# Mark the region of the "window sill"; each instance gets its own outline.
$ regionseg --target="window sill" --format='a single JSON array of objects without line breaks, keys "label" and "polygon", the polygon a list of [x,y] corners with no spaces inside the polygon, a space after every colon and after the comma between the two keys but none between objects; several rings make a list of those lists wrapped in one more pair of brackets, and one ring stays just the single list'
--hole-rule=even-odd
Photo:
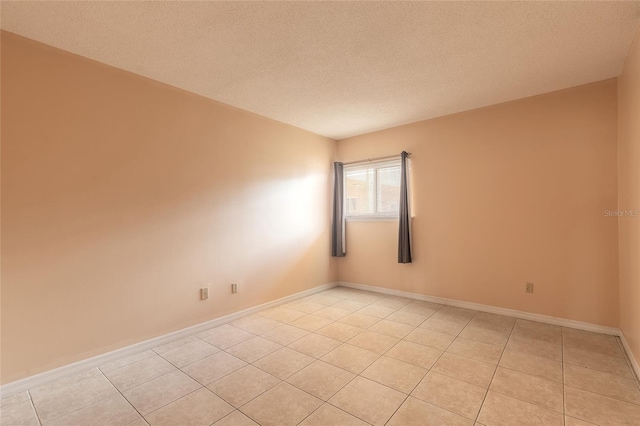
[{"label": "window sill", "polygon": [[398,221],[398,217],[394,216],[349,216],[345,218],[347,222],[371,222],[392,221]]}]

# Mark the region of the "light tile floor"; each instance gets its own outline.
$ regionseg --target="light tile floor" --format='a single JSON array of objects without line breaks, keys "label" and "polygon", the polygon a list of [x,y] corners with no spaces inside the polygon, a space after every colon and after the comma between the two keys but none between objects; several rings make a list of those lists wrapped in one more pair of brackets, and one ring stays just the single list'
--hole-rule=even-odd
[{"label": "light tile floor", "polygon": [[392,296],[339,287],[300,299],[115,362],[0,400],[2,425],[76,426],[81,425],[143,426],[148,425],[303,425],[307,426],[362,425],[567,425],[640,425],[640,390],[616,337]]}]

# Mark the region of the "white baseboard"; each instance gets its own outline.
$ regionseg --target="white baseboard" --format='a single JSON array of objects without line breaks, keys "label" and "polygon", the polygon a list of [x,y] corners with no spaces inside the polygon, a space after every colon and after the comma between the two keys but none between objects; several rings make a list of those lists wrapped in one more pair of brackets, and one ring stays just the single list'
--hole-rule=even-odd
[{"label": "white baseboard", "polygon": [[621,341],[632,368],[634,370],[636,377],[640,379],[640,366],[629,346],[622,331],[618,328],[603,326],[585,322],[555,317],[539,314],[481,304],[425,295],[363,284],[344,282],[339,282],[340,286],[369,291],[384,294],[409,298],[479,311],[484,312],[502,315],[561,326],[610,335],[618,336]]},{"label": "white baseboard", "polygon": [[204,331],[210,328],[225,324],[268,308],[273,307],[322,291],[335,287],[340,283],[334,282],[319,286],[269,302],[249,308],[202,323],[115,350],[41,373],[13,382],[0,386],[0,395],[4,397],[25,391],[73,374],[103,365],[109,362],[145,351],[184,337]]}]

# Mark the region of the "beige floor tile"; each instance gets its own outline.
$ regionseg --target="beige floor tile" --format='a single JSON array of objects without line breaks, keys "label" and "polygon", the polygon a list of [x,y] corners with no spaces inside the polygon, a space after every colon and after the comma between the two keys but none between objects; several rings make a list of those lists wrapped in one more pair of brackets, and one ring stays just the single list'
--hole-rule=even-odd
[{"label": "beige floor tile", "polygon": [[314,396],[323,400],[327,400],[354,378],[355,374],[321,361],[315,361],[314,363],[297,372],[286,381],[291,384],[309,393]]},{"label": "beige floor tile", "polygon": [[477,311],[461,308],[449,306],[445,306],[436,313],[434,317],[445,320],[450,321],[466,324],[471,321],[474,316],[478,313]]},{"label": "beige floor tile", "polygon": [[69,414],[73,412],[108,398],[118,395],[118,391],[114,387],[96,368],[89,371],[68,377],[58,381],[30,390],[31,398],[40,419],[44,423],[54,418]]},{"label": "beige floor tile", "polygon": [[331,306],[345,299],[329,295],[321,293],[319,293],[309,296],[302,299],[304,301],[308,301],[320,304],[327,306]]},{"label": "beige floor tile", "polygon": [[390,388],[362,377],[357,377],[348,384],[329,400],[329,403],[373,425],[384,425],[406,398],[406,395]]},{"label": "beige floor tile", "polygon": [[192,392],[202,386],[181,371],[175,371],[159,377],[123,392],[124,397],[143,415],[146,415]]},{"label": "beige floor tile", "polygon": [[149,424],[143,419],[145,418],[140,417],[140,418],[130,423],[125,426],[149,426]]},{"label": "beige floor tile", "polygon": [[118,395],[108,398],[69,414],[43,422],[47,426],[61,426],[80,425],[103,426],[125,426],[141,417],[133,407],[122,395]]},{"label": "beige floor tile", "polygon": [[224,376],[245,366],[247,363],[225,352],[219,352],[182,368],[183,371],[203,385],[207,385]]},{"label": "beige floor tile", "polygon": [[517,352],[509,350],[505,350],[500,360],[499,366],[534,376],[562,383],[563,379],[562,375],[563,369],[562,363],[550,359],[527,354],[522,352]]},{"label": "beige floor tile", "polygon": [[254,362],[254,366],[255,366],[278,378],[283,380],[310,364],[315,360],[314,358],[289,348],[282,348]]},{"label": "beige floor tile", "polygon": [[490,390],[505,395],[561,413],[563,412],[563,385],[559,383],[521,373],[511,370],[498,367],[490,386]]},{"label": "beige floor tile", "polygon": [[251,363],[281,348],[282,346],[276,343],[261,337],[255,337],[225,350],[232,355],[245,361]]},{"label": "beige floor tile", "polygon": [[469,358],[445,352],[432,368],[432,370],[451,377],[485,388],[488,388],[496,368],[494,365],[486,363]]},{"label": "beige floor tile", "polygon": [[193,335],[187,337],[174,340],[162,345],[153,348],[153,352],[159,355],[161,355],[174,349],[179,348],[189,343],[196,341],[202,341],[194,335]]},{"label": "beige floor tile", "polygon": [[373,303],[383,298],[384,295],[377,293],[362,291],[350,297],[349,300],[369,304]]},{"label": "beige floor tile", "polygon": [[213,426],[260,426],[248,417],[239,411],[235,411],[222,419],[216,422]]},{"label": "beige floor tile", "polygon": [[175,370],[177,368],[156,354],[138,361],[104,373],[104,374],[115,387],[122,391],[131,388]]},{"label": "beige floor tile", "polygon": [[415,398],[409,397],[397,411],[386,425],[389,426],[472,426],[474,421],[458,415]]},{"label": "beige floor tile", "polygon": [[484,312],[478,312],[474,318],[470,321],[469,325],[473,325],[498,331],[512,332],[511,331],[516,321],[516,319],[512,317]]},{"label": "beige floor tile", "polygon": [[372,304],[365,307],[359,310],[358,312],[368,315],[373,316],[380,318],[384,318],[396,311],[397,309],[379,305]]},{"label": "beige floor tile", "polygon": [[640,425],[640,406],[575,388],[566,385],[565,390],[565,403],[566,415],[599,425],[603,426],[626,425]]},{"label": "beige floor tile", "polygon": [[310,331],[314,332],[323,327],[331,323],[331,321],[325,318],[320,317],[313,315],[307,315],[302,317],[297,320],[290,323],[290,325]]},{"label": "beige floor tile", "polygon": [[562,328],[559,326],[530,321],[526,320],[518,319],[515,324],[512,334],[519,336],[527,337],[531,339],[545,341],[552,344],[561,345],[562,343]]},{"label": "beige floor tile", "polygon": [[563,344],[567,347],[572,347],[588,351],[595,352],[610,356],[624,358],[624,355],[615,336],[614,336],[567,328],[563,328]]},{"label": "beige floor tile", "polygon": [[594,426],[594,424],[593,423],[585,422],[585,421],[574,418],[573,417],[565,416],[565,426]]},{"label": "beige floor tile", "polygon": [[240,407],[254,398],[280,383],[279,379],[251,365],[245,367],[217,380],[207,387],[216,394],[235,407]]},{"label": "beige floor tile", "polygon": [[338,322],[334,322],[318,330],[316,333],[328,337],[344,342],[348,341],[350,339],[360,333],[362,329],[354,326]]},{"label": "beige floor tile", "polygon": [[444,350],[448,348],[450,344],[454,341],[455,337],[449,334],[442,333],[424,328],[416,328],[404,338],[406,339],[404,340],[423,345],[432,347],[440,350]]},{"label": "beige floor tile", "polygon": [[417,314],[424,316],[429,317],[433,315],[443,307],[443,305],[441,305],[429,302],[416,300],[400,308],[401,311],[410,313]]},{"label": "beige floor tile", "polygon": [[541,425],[550,426],[563,426],[564,423],[562,414],[497,393],[489,391],[486,397],[477,420],[482,424],[490,426],[498,425],[539,426]]},{"label": "beige floor tile", "polygon": [[2,407],[0,411],[0,424],[8,426],[39,426],[40,424],[32,404],[30,400],[26,400],[18,403]]},{"label": "beige floor tile", "polygon": [[161,354],[161,357],[168,361],[172,364],[180,368],[191,363],[206,357],[220,351],[220,349],[197,338],[195,341],[188,342],[182,346],[174,348]]},{"label": "beige floor tile", "polygon": [[464,323],[448,320],[434,315],[423,322],[420,326],[420,328],[424,328],[439,332],[456,336],[466,327],[466,324]]},{"label": "beige floor tile", "polygon": [[152,426],[173,426],[177,425],[188,426],[208,426],[232,412],[234,408],[205,388],[201,388],[145,416],[148,423]]},{"label": "beige floor tile", "polygon": [[510,331],[492,330],[494,329],[487,328],[470,323],[464,329],[459,335],[460,337],[484,343],[502,347],[505,346],[509,337]]},{"label": "beige floor tile", "polygon": [[301,423],[298,425],[303,426],[368,426],[367,423],[333,406],[325,403],[310,415]]},{"label": "beige floor tile", "polygon": [[416,327],[405,324],[393,321],[386,319],[384,319],[369,327],[369,330],[377,332],[383,334],[401,339],[403,338],[416,328]]},{"label": "beige floor tile", "polygon": [[307,301],[300,301],[291,305],[290,308],[296,310],[303,312],[307,314],[311,314],[317,311],[326,307],[326,306],[321,304]]},{"label": "beige floor tile", "polygon": [[467,418],[474,420],[478,414],[486,393],[486,389],[478,386],[431,371],[427,375],[420,383],[411,394],[412,396]]},{"label": "beige floor tile", "polygon": [[624,358],[614,357],[602,354],[603,353],[589,351],[569,346],[565,346],[564,351],[564,362],[570,364],[577,365],[582,367],[589,368],[603,372],[629,378],[632,378],[633,376]]},{"label": "beige floor tile", "polygon": [[448,352],[464,356],[488,363],[495,364],[499,362],[503,349],[502,347],[467,339],[459,337],[448,347],[447,352]]},{"label": "beige floor tile", "polygon": [[304,337],[289,345],[288,347],[297,351],[315,358],[319,358],[323,356],[340,345],[340,341],[324,336],[313,333]]},{"label": "beige floor tile", "polygon": [[425,369],[430,369],[433,365],[443,353],[443,351],[430,347],[402,340],[391,349],[384,354],[386,356],[412,364]]},{"label": "beige floor tile", "polygon": [[360,375],[364,377],[382,384],[407,394],[410,393],[425,375],[427,370],[408,363],[384,356],[382,356],[364,371]]},{"label": "beige floor tile", "polygon": [[507,344],[506,349],[526,353],[537,356],[548,358],[557,361],[562,361],[562,346],[522,335],[512,334]]},{"label": "beige floor tile", "polygon": [[282,326],[270,331],[260,336],[277,343],[281,345],[287,345],[309,334],[311,332],[299,328],[288,325],[282,325]]},{"label": "beige floor tile", "polygon": [[355,374],[359,374],[380,357],[380,355],[362,348],[345,343],[323,356],[321,360],[351,372]]},{"label": "beige floor tile", "polygon": [[138,353],[122,358],[113,361],[103,365],[98,368],[104,373],[115,370],[119,368],[138,361],[151,356],[156,355],[153,351],[149,350],[142,352]]},{"label": "beige floor tile", "polygon": [[389,336],[366,330],[368,331],[364,331],[348,341],[348,343],[376,353],[383,354],[397,343],[399,342],[399,339]]},{"label": "beige floor tile", "polygon": [[263,426],[279,426],[296,425],[321,405],[322,401],[301,390],[287,383],[283,382],[246,404],[241,409],[242,412]]},{"label": "beige floor tile", "polygon": [[382,320],[380,318],[364,314],[358,312],[354,312],[338,320],[339,323],[343,323],[360,328],[365,329]]},{"label": "beige floor tile", "polygon": [[352,296],[356,293],[351,289],[346,287],[338,286],[324,291],[321,294],[327,295],[340,298],[343,299],[347,299]]},{"label": "beige floor tile", "polygon": [[196,335],[203,340],[223,350],[247,340],[248,340],[256,336],[255,335],[239,328],[226,324],[198,334]]},{"label": "beige floor tile", "polygon": [[408,312],[401,310],[399,310],[389,315],[386,319],[411,326],[416,327],[423,323],[428,317],[420,314]]},{"label": "beige floor tile", "polygon": [[376,305],[384,306],[396,309],[398,309],[414,301],[408,298],[396,296],[387,296],[373,303]]},{"label": "beige floor tile", "polygon": [[352,312],[354,312],[368,305],[366,304],[368,303],[364,303],[352,300],[344,300],[340,302],[339,302],[334,305],[333,306],[337,308],[346,310]]},{"label": "beige floor tile", "polygon": [[22,402],[30,400],[29,392],[26,391],[6,396],[4,394],[0,400],[0,408],[5,407],[16,404]]},{"label": "beige floor tile", "polygon": [[322,309],[314,313],[314,315],[333,321],[337,320],[350,314],[352,312],[347,310],[334,307],[335,306],[330,306]]},{"label": "beige floor tile", "polygon": [[272,319],[261,316],[262,315],[254,315],[248,316],[232,322],[231,325],[242,329],[253,334],[260,335],[272,330],[282,325],[283,323]]},{"label": "beige floor tile", "polygon": [[610,374],[565,363],[564,368],[565,385],[577,388],[606,396],[640,405],[640,390],[634,379],[624,377]]},{"label": "beige floor tile", "polygon": [[288,323],[293,321],[305,315],[305,313],[297,310],[287,308],[285,307],[280,306],[273,308],[262,311],[257,314],[283,323]]}]

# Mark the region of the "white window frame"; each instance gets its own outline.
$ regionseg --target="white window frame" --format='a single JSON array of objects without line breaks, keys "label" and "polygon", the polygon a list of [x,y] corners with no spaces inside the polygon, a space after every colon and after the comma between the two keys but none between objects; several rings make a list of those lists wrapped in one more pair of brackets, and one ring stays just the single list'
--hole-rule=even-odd
[{"label": "white window frame", "polygon": [[[399,221],[399,212],[393,213],[378,213],[358,215],[349,215],[348,212],[347,183],[346,172],[357,170],[377,169],[392,166],[401,166],[401,157],[397,158],[377,161],[370,161],[359,163],[350,164],[343,167],[343,204],[345,207],[345,219],[348,221]],[[374,175],[375,182],[374,187],[374,210],[378,210],[378,199],[379,193],[378,180],[378,175],[377,171]]]}]

